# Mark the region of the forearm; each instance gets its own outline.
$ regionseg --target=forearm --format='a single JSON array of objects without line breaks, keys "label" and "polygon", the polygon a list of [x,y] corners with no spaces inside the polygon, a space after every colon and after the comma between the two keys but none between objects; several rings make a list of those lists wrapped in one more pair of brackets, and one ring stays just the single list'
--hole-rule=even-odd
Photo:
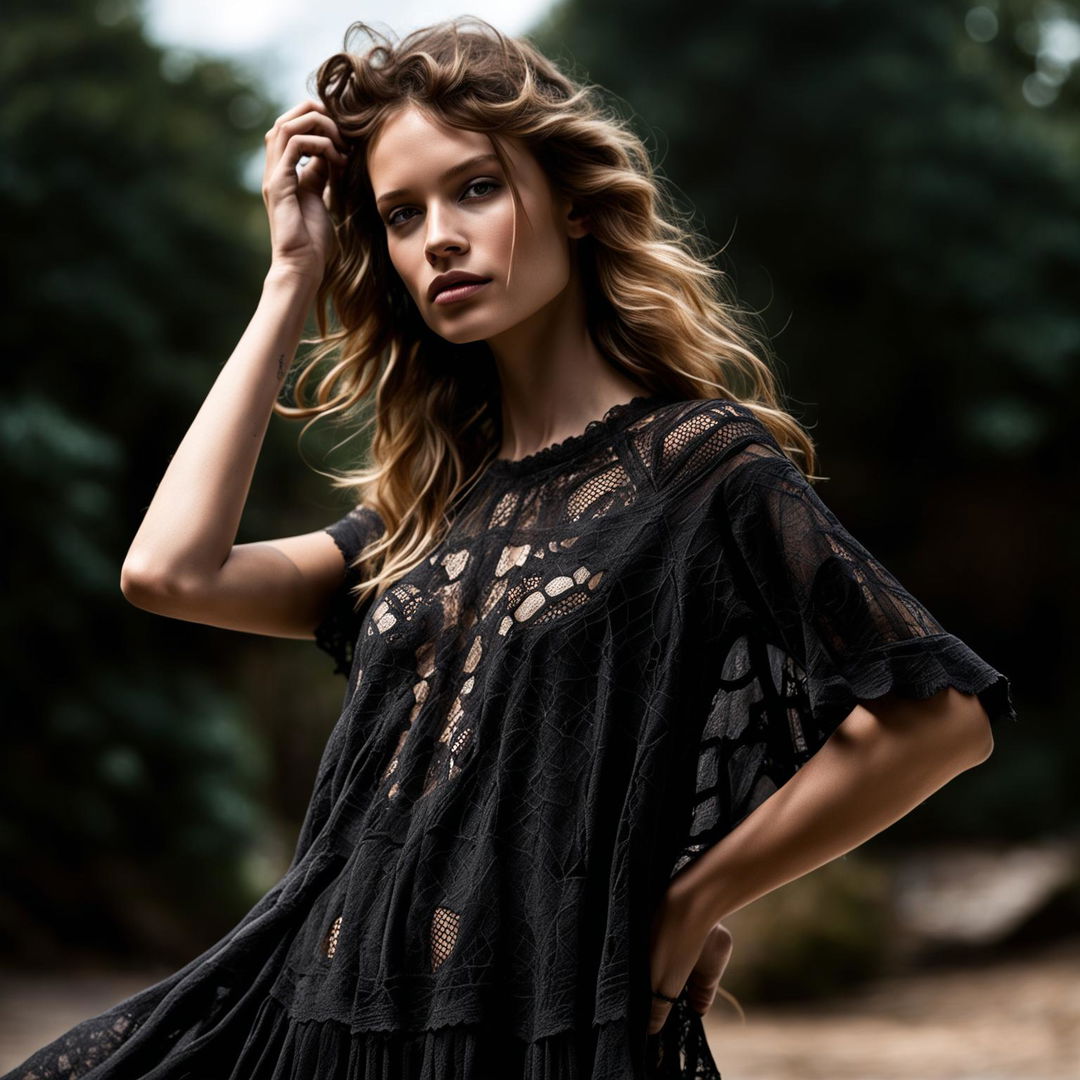
[{"label": "forearm", "polygon": [[898,820],[959,773],[986,759],[992,746],[988,723],[978,699],[949,688],[923,701],[902,699],[874,705],[875,713],[860,705],[794,776],[672,882],[689,917],[705,929],[762,896],[849,851]]},{"label": "forearm", "polygon": [[274,404],[299,343],[307,313],[314,298],[314,287],[298,276],[269,271],[256,309],[234,350],[222,368],[168,466],[130,546],[122,572],[122,587],[137,584],[181,589],[187,581],[201,580],[218,571],[231,552]]}]

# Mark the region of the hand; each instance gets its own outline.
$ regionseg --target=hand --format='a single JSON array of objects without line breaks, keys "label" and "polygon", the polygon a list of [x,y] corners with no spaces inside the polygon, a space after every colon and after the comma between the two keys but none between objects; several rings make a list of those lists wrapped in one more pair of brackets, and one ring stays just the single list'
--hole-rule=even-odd
[{"label": "hand", "polygon": [[[651,988],[672,997],[678,997],[685,987],[690,1005],[699,1014],[706,1015],[715,1000],[720,980],[730,958],[733,946],[732,936],[727,927],[718,922],[703,928],[697,920],[689,903],[678,888],[671,887],[659,906],[653,920],[650,948],[650,966]],[[659,997],[652,996],[648,1034],[653,1035],[662,1028],[673,1005]]]},{"label": "hand", "polygon": [[[308,100],[283,113],[265,135],[266,155],[262,192],[270,223],[273,268],[293,271],[317,284],[322,278],[333,238],[333,224],[328,211],[330,182],[338,176],[348,160],[346,143],[321,102]],[[297,172],[299,158],[310,154],[310,160]]]}]

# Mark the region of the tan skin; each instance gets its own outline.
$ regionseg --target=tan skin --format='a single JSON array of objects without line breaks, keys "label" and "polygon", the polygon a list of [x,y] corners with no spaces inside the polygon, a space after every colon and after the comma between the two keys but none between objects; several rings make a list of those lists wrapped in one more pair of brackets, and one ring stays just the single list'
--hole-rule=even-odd
[{"label": "tan skin", "polygon": [[[262,192],[270,229],[272,256],[256,309],[169,463],[125,557],[119,585],[127,601],[150,612],[207,625],[275,637],[309,640],[342,576],[344,558],[331,537],[322,530],[248,543],[236,543],[237,531],[274,404],[293,359],[334,239],[327,207],[329,178],[346,162],[347,146],[321,102],[304,101],[281,115],[267,134]],[[431,327],[451,340],[486,340],[491,347],[501,376],[504,441],[498,456],[516,459],[580,431],[614,405],[647,390],[605,364],[589,337],[572,245],[588,228],[567,200],[558,198],[527,148],[511,141],[508,146],[527,217],[519,216],[513,261],[508,250],[514,203],[498,165],[484,164],[479,172],[502,186],[466,189],[471,171],[445,184],[437,180],[445,168],[489,145],[475,133],[442,128],[409,109],[391,118],[368,153],[375,195],[406,186],[410,193],[386,209],[408,206],[395,220],[410,219],[386,238],[394,266]],[[703,1014],[710,1008],[731,949],[731,935],[717,923],[702,935],[688,970],[694,1006]],[[492,277],[484,300],[443,307],[430,303],[425,290],[435,275],[458,268]],[[678,947],[680,972],[687,946]],[[297,175],[302,155],[311,157]]]}]

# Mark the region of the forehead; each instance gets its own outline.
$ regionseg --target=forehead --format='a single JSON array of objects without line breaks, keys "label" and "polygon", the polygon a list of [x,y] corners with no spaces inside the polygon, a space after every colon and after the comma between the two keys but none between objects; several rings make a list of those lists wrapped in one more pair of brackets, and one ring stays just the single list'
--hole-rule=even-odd
[{"label": "forehead", "polygon": [[[409,105],[400,109],[387,120],[368,148],[367,157],[368,172],[376,197],[385,191],[433,182],[447,168],[475,155],[494,153],[492,143],[486,133],[457,128],[427,114],[415,106]],[[516,176],[527,177],[533,164],[531,154],[513,138],[502,136],[500,142],[509,157]]]}]

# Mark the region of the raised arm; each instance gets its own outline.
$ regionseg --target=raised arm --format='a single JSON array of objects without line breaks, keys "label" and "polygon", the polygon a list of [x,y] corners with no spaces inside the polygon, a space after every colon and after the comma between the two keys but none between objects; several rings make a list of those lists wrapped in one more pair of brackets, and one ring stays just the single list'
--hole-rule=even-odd
[{"label": "raised arm", "polygon": [[[235,544],[237,530],[274,404],[295,353],[324,268],[332,237],[332,227],[324,200],[328,171],[341,163],[340,136],[321,103],[308,101],[283,114],[267,134],[267,157],[263,193],[269,215],[273,254],[256,310],[167,467],[124,560],[120,584],[124,596],[138,607],[172,617],[273,636],[310,638],[331,594],[341,584],[344,562],[341,550],[324,530],[255,543]],[[297,177],[296,165],[303,153],[312,157]]]}]

